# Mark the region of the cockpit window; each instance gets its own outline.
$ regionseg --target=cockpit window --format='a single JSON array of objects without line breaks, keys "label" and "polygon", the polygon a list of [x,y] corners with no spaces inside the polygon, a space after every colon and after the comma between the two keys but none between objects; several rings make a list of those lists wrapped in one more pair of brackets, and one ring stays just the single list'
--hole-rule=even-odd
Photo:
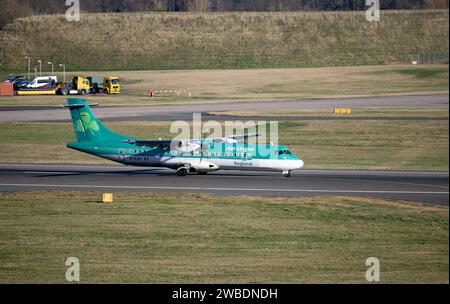
[{"label": "cockpit window", "polygon": [[280,155],[287,154],[285,155],[293,154],[288,150],[281,150],[277,152],[279,156]]}]

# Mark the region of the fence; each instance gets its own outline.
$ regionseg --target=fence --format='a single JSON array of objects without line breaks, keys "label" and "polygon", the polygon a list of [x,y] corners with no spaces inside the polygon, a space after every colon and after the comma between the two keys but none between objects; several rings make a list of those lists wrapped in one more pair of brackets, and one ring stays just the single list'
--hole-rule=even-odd
[{"label": "fence", "polygon": [[435,52],[431,53],[419,53],[417,56],[417,64],[421,64],[440,63],[448,63],[449,61],[449,53]]}]

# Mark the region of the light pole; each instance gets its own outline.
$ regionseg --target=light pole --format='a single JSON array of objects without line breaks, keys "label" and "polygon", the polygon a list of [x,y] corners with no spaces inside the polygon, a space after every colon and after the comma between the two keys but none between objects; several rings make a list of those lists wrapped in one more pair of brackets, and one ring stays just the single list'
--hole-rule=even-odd
[{"label": "light pole", "polygon": [[30,79],[30,70],[31,66],[30,68],[31,62],[31,61],[30,57],[26,56],[25,55],[25,59],[28,59],[28,79]]},{"label": "light pole", "polygon": [[49,61],[48,64],[51,65],[51,72],[53,76],[54,70],[54,64],[53,63]]},{"label": "light pole", "polygon": [[39,75],[42,76],[42,61],[40,60],[36,61],[39,63]]},{"label": "light pole", "polygon": [[35,65],[34,70],[35,76],[34,76],[36,79],[37,75],[37,68]]},{"label": "light pole", "polygon": [[65,65],[63,64],[59,64],[60,68],[61,66],[63,70],[63,80],[65,83],[66,77]]}]

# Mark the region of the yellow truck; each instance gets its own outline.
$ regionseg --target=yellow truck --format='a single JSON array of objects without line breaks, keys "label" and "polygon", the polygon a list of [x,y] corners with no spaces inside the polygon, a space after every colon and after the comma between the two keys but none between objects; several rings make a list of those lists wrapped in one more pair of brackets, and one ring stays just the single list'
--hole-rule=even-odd
[{"label": "yellow truck", "polygon": [[56,94],[61,95],[84,95],[90,93],[90,84],[88,79],[82,76],[74,76],[71,82],[67,83],[66,82],[62,82],[58,83],[56,90]]},{"label": "yellow truck", "polygon": [[89,76],[91,77],[87,77],[90,82],[91,86],[91,93],[98,93],[102,92],[106,94],[119,94],[120,92],[120,83],[119,78],[115,76],[97,77],[93,77]]},{"label": "yellow truck", "polygon": [[109,77],[104,77],[103,84],[102,82],[103,92],[106,94],[119,94],[120,92],[120,85],[119,78],[114,76],[107,76]]}]

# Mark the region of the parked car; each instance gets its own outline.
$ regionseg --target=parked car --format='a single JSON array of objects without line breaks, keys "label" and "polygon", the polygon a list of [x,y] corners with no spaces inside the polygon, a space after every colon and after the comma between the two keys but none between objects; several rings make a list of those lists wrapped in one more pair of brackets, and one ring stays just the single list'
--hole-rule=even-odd
[{"label": "parked car", "polygon": [[25,87],[29,84],[30,80],[27,79],[20,75],[21,76],[11,76],[6,80],[2,82],[9,83],[13,83],[14,90],[18,90]]},{"label": "parked car", "polygon": [[11,76],[7,79],[2,82],[10,83],[13,82],[13,84],[16,80],[23,79],[24,79],[24,76],[20,75],[18,76]]},{"label": "parked car", "polygon": [[21,79],[17,79],[13,82],[14,86],[14,90],[18,90],[25,87],[29,84],[30,80],[23,78],[19,78]]}]

